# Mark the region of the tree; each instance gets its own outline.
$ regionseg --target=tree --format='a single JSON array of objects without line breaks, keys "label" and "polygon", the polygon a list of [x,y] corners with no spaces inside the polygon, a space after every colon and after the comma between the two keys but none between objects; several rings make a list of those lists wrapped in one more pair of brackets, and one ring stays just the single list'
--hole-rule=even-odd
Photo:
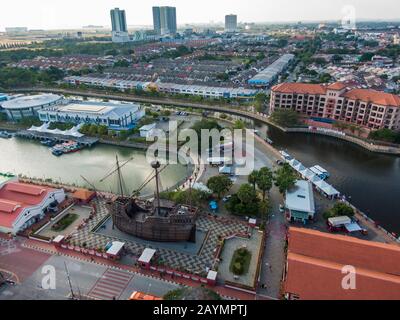
[{"label": "tree", "polygon": [[374,140],[383,141],[393,143],[400,143],[400,133],[394,131],[389,129],[383,128],[385,129],[380,129],[375,131],[371,131],[369,134],[368,138]]},{"label": "tree", "polygon": [[354,212],[353,208],[346,204],[341,202],[338,202],[329,210],[324,213],[323,216],[326,220],[327,219],[334,217],[346,216],[350,217],[350,218],[354,216],[355,212]]},{"label": "tree", "polygon": [[256,215],[260,214],[260,201],[254,188],[249,184],[242,184],[237,194],[233,195],[225,207],[232,213],[238,215]]},{"label": "tree", "polygon": [[236,120],[233,126],[233,129],[237,129],[242,130],[246,128],[246,125],[244,121],[240,120]]},{"label": "tree", "polygon": [[269,100],[269,96],[268,96],[264,93],[263,92],[259,92],[255,97],[255,104],[254,102],[255,109],[257,112],[261,112],[263,111],[265,106],[267,105]]},{"label": "tree", "polygon": [[222,195],[223,195],[229,191],[232,185],[232,182],[230,178],[229,180],[229,177],[222,175],[218,175],[220,176],[215,176],[210,178],[207,183],[207,187],[215,193],[218,197],[218,199],[221,199]]},{"label": "tree", "polygon": [[279,125],[286,127],[290,127],[295,126],[299,123],[299,116],[297,112],[293,110],[289,110],[279,109],[273,112],[271,116],[271,120]]},{"label": "tree", "polygon": [[257,180],[258,172],[257,170],[253,170],[248,177],[248,180],[249,184],[253,185],[254,190],[256,190],[256,186]]},{"label": "tree", "polygon": [[240,201],[245,204],[248,204],[257,200],[257,195],[255,191],[250,184],[243,184],[239,189],[238,193],[237,191],[237,196]]},{"label": "tree", "polygon": [[256,182],[257,186],[262,192],[263,196],[263,200],[265,200],[265,196],[268,191],[272,188],[273,184],[273,175],[270,169],[266,167],[264,167],[260,169],[256,178]]},{"label": "tree", "polygon": [[337,202],[331,210],[335,216],[344,216],[353,217],[355,213],[354,212],[353,208],[346,204],[341,202]]},{"label": "tree", "polygon": [[363,53],[360,59],[361,62],[364,62],[371,61],[373,56],[376,54],[371,52],[365,52],[367,53]]},{"label": "tree", "polygon": [[280,193],[283,194],[289,189],[294,186],[297,179],[297,178],[294,171],[293,170],[289,165],[290,164],[285,163],[280,169],[275,172],[275,178],[274,176],[275,184],[279,189]]}]

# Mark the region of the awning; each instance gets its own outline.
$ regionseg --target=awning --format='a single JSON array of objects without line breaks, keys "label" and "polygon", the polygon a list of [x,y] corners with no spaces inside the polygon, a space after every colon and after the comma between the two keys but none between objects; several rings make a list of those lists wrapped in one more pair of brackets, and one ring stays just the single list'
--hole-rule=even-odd
[{"label": "awning", "polygon": [[350,223],[345,225],[346,230],[351,233],[352,232],[362,231],[363,230],[358,224],[358,223],[353,222],[355,223]]},{"label": "awning", "polygon": [[156,250],[154,249],[146,248],[142,253],[138,260],[139,263],[150,263],[151,260],[156,252]]},{"label": "awning", "polygon": [[124,242],[114,241],[107,251],[106,252],[108,255],[117,256],[123,248],[125,244]]}]

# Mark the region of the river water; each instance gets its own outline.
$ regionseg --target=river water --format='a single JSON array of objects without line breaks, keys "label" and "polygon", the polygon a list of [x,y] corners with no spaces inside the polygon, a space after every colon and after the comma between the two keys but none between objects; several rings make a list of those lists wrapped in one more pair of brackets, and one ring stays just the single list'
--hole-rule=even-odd
[{"label": "river water", "polygon": [[[116,167],[116,154],[122,164],[133,156],[133,160],[129,162],[121,169],[124,183],[124,192],[130,193],[138,188],[153,171],[146,159],[144,151],[98,144],[91,149],[85,149],[78,152],[57,157],[52,155],[48,147],[42,146],[39,142],[17,138],[10,139],[0,139],[0,172],[10,172],[36,178],[49,179],[75,185],[90,187],[81,176],[85,178],[99,190],[117,192],[119,191],[117,175],[115,173],[101,183],[100,180]],[[178,165],[169,165],[160,175],[162,189],[173,186],[180,181],[186,178],[189,173],[186,166]],[[154,180],[142,190],[142,195],[153,194],[155,186]]]},{"label": "river water", "polygon": [[327,181],[344,194],[351,197],[350,201],[357,207],[389,231],[400,234],[400,157],[384,155],[369,152],[360,147],[347,142],[329,137],[318,135],[293,133],[287,134],[275,128],[257,124],[257,128],[263,135],[266,131],[277,149],[283,149],[308,167],[318,164],[330,172],[331,176]]},{"label": "river water", "polygon": [[[319,164],[330,172],[331,176],[327,181],[344,194],[351,197],[351,202],[361,210],[390,231],[400,234],[400,158],[368,152],[360,147],[337,139],[318,135],[302,134],[287,134],[271,127],[256,123],[256,127],[262,135],[268,132],[268,136],[272,139],[276,148],[285,150],[308,167]],[[0,172],[11,172],[39,178],[49,178],[71,184],[84,185],[88,186],[81,177],[82,175],[100,190],[118,192],[118,184],[116,175],[112,176],[103,182],[99,182],[115,165],[115,155],[117,154],[122,162],[131,157],[135,158],[122,169],[127,192],[131,192],[140,186],[152,171],[143,151],[104,145],[98,145],[91,149],[85,149],[79,152],[62,156],[58,158],[52,155],[48,148],[35,141],[14,138],[10,139],[0,139]],[[161,183],[163,188],[171,187],[188,176],[189,172],[185,166],[177,165],[170,165],[161,175]],[[151,183],[143,190],[142,195],[150,194],[154,192],[155,183]]]}]

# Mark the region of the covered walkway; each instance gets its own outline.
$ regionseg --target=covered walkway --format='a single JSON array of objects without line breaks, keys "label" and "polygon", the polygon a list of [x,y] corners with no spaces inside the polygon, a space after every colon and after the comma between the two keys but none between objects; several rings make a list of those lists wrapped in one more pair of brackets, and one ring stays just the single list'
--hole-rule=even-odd
[{"label": "covered walkway", "polygon": [[289,165],[305,179],[309,181],[313,184],[315,188],[330,198],[335,198],[340,196],[340,192],[337,190],[332,186],[320,178],[312,171],[308,168],[305,167],[302,163],[297,160],[293,158],[291,159],[286,161]]}]

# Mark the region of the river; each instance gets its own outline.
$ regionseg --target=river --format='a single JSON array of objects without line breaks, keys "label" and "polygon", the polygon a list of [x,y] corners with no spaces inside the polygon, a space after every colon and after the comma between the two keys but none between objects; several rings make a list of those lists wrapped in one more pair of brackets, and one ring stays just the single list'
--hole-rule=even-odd
[{"label": "river", "polygon": [[331,176],[327,181],[344,194],[351,197],[350,201],[357,207],[389,231],[400,234],[400,157],[379,154],[373,153],[353,144],[326,136],[294,133],[290,134],[285,133],[275,128],[262,125],[258,123],[256,126],[262,135],[268,130],[268,135],[277,149],[283,149],[308,167],[318,164],[330,172]]},{"label": "river", "polygon": [[[84,177],[99,190],[116,192],[119,190],[117,177],[116,173],[101,183],[100,180],[115,167],[116,159],[117,154],[121,163],[133,157],[133,160],[129,162],[122,168],[124,187],[125,191],[130,193],[138,188],[153,171],[146,159],[145,152],[129,148],[124,148],[99,144],[90,149],[85,149],[78,152],[57,157],[53,156],[48,147],[42,146],[39,142],[17,138],[10,139],[0,139],[0,172],[10,172],[36,178],[45,179],[50,179],[80,186],[89,186],[80,175]],[[169,165],[161,174],[161,185],[163,189],[173,186],[177,183],[185,178],[189,172],[185,166],[179,165]],[[154,181],[142,190],[142,195],[152,194],[155,187]]]},{"label": "river", "polygon": [[[344,194],[351,197],[352,203],[388,230],[400,234],[400,158],[368,152],[360,147],[353,144],[325,136],[295,133],[291,134],[284,133],[277,129],[257,123],[256,127],[262,135],[266,132],[273,141],[276,148],[285,150],[308,167],[319,164],[330,172],[331,176],[327,181]],[[80,175],[82,175],[100,190],[117,192],[118,188],[116,175],[112,176],[103,182],[99,182],[115,165],[115,155],[117,154],[122,162],[131,157],[135,158],[122,169],[127,192],[131,192],[140,186],[152,170],[146,160],[144,152],[133,149],[102,145],[98,145],[91,149],[86,149],[74,154],[63,155],[59,158],[52,155],[48,148],[35,141],[13,138],[11,139],[0,139],[0,172],[11,172],[39,178],[49,178],[71,184],[87,185]],[[161,175],[161,183],[163,188],[171,187],[188,175],[188,169],[180,165],[170,165]],[[143,190],[142,194],[152,194],[155,184],[151,183]]]}]

